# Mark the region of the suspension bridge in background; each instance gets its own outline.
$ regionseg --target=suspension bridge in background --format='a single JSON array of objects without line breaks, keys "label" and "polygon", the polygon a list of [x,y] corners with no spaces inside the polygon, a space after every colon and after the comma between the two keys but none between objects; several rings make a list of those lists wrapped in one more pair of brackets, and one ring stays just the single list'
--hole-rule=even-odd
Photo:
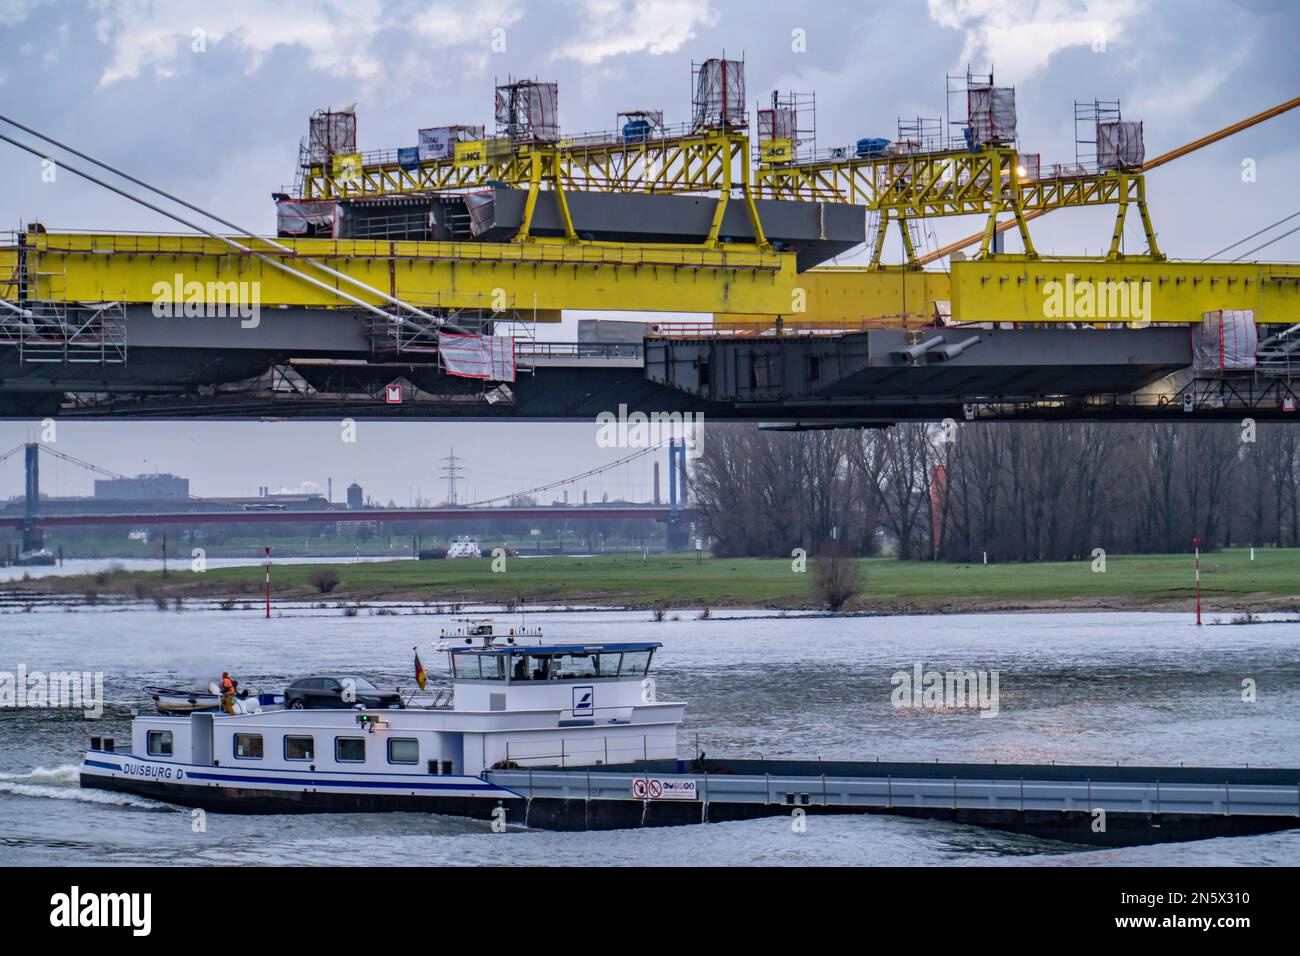
[{"label": "suspension bridge in background", "polygon": [[[635,451],[614,461],[565,478],[503,495],[467,503],[436,506],[388,507],[341,505],[318,495],[296,496],[292,506],[266,494],[255,499],[187,496],[141,500],[142,508],[130,508],[124,499],[62,499],[56,509],[41,501],[40,462],[42,452],[76,467],[111,480],[130,481],[128,477],[37,442],[21,444],[0,455],[0,463],[24,453],[24,494],[19,508],[16,502],[0,510],[0,527],[21,530],[20,562],[44,555],[44,529],[56,527],[242,524],[265,525],[292,523],[426,522],[430,523],[647,520],[667,524],[669,549],[685,547],[696,513],[687,500],[686,443],[671,439]],[[654,461],[653,495],[649,502],[611,501],[568,503],[566,490],[654,455],[657,451],[667,453],[667,500],[660,502],[660,461]],[[565,500],[548,505],[538,504],[536,496],[564,489]],[[85,507],[95,501],[103,507]]]}]

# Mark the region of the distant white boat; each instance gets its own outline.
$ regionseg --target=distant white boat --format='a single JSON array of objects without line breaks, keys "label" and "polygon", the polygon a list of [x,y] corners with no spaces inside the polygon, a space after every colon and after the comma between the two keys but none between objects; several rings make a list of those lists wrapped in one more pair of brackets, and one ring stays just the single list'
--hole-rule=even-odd
[{"label": "distant white boat", "polygon": [[478,542],[468,537],[460,537],[448,547],[445,557],[449,559],[460,558],[481,558],[482,554]]}]

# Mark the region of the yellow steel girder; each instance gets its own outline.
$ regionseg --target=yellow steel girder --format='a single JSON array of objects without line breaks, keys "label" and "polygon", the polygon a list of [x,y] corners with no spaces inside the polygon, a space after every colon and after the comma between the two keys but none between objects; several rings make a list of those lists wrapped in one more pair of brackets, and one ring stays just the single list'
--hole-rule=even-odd
[{"label": "yellow steel girder", "polygon": [[[1223,309],[1252,309],[1261,324],[1300,324],[1300,264],[1281,264],[1166,262],[1159,261],[1045,260],[1001,257],[986,261],[972,260],[953,262],[952,273],[856,267],[818,267],[799,274],[797,286],[803,290],[804,309],[783,314],[790,324],[827,328],[850,328],[881,323],[874,317],[905,316],[893,324],[911,324],[949,310],[952,321],[969,323],[1002,322],[1061,324],[1193,324],[1207,312]],[[726,322],[771,327],[771,314],[725,315]],[[1049,283],[1059,283],[1059,310],[1047,301],[1058,293]],[[1078,306],[1092,296],[1089,313],[1081,315]],[[1074,306],[1072,315],[1056,314],[1065,311],[1067,295]],[[1097,315],[1102,300],[1107,315]],[[1127,284],[1123,295],[1118,283]]]},{"label": "yellow steel girder", "polygon": [[[423,308],[532,312],[563,309],[781,313],[788,310],[796,280],[795,255],[735,244],[716,249],[695,245],[588,243],[576,245],[557,240],[526,243],[476,243],[392,242],[369,240],[282,239],[278,242],[386,293]],[[329,293],[207,237],[171,235],[32,233],[27,235],[31,297],[58,301],[151,303],[172,298],[177,285],[241,282],[254,283],[260,305],[351,306]],[[336,281],[276,250],[247,240],[257,251],[377,305],[385,305],[378,298]]]},{"label": "yellow steel girder", "polygon": [[965,322],[1187,324],[1199,322],[1205,313],[1218,310],[1253,310],[1257,323],[1292,324],[1300,322],[1300,264],[1074,260],[1028,260],[1022,257],[1002,256],[987,260],[966,260],[951,263],[951,293],[953,318]]},{"label": "yellow steel girder", "polygon": [[[844,328],[870,324],[912,324],[947,312],[958,322],[1189,324],[1217,309],[1250,309],[1262,324],[1300,324],[1300,264],[1282,264],[1028,259],[1012,256],[954,262],[951,273],[835,266],[795,272],[794,255],[733,245],[724,248],[541,241],[528,244],[386,242],[367,240],[303,240],[280,241],[380,290],[425,308],[537,311],[539,320],[556,319],[559,309],[715,313],[731,321],[771,326],[778,315],[785,324]],[[176,284],[254,282],[261,305],[347,306],[342,300],[209,238],[172,235],[29,233],[26,267],[31,298],[59,301],[151,303],[173,297]],[[0,248],[0,282],[13,300],[17,252]],[[267,247],[258,250],[318,278],[322,275]],[[382,301],[344,284],[343,289],[381,306]]]},{"label": "yellow steel girder", "polygon": [[[827,266],[814,268],[798,274],[788,307],[781,315],[786,327],[851,329],[867,325],[915,325],[933,317],[937,308],[944,309],[951,296],[948,272]],[[771,313],[726,314],[725,322],[766,327],[774,325]]]}]

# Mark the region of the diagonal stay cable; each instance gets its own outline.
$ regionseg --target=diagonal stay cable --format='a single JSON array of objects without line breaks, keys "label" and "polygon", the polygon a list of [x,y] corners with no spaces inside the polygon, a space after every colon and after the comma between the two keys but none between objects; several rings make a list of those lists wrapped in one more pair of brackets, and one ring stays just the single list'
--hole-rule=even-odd
[{"label": "diagonal stay cable", "polygon": [[[52,448],[47,445],[38,446],[48,454],[95,473],[117,480],[134,480],[127,476]],[[228,499],[187,494],[186,499],[196,501],[223,504],[234,506],[238,503]]]},{"label": "diagonal stay cable", "polygon": [[665,442],[661,441],[617,460],[570,477],[532,488],[469,503],[463,507],[469,508],[494,504],[494,503],[553,489],[591,477],[632,461],[664,447]]},{"label": "diagonal stay cable", "polygon": [[1300,232],[1300,225],[1288,231],[1277,236],[1231,260],[1237,262],[1297,232]]},{"label": "diagonal stay cable", "polygon": [[1227,252],[1265,233],[1290,220],[1300,216],[1300,211],[1297,211],[1229,245],[1207,257],[1207,261],[1215,259]]},{"label": "diagonal stay cable", "polygon": [[[52,144],[116,175],[232,229],[245,238],[264,243],[302,263],[361,289],[389,303],[408,310],[438,326],[448,325],[442,319],[341,272],[303,255],[290,247],[256,234],[134,176],[12,119],[0,113],[0,120]],[[307,275],[228,237],[221,235],[102,180],[65,162],[59,162],[64,168],[83,178],[207,236],[216,239],[269,265],[351,302],[387,319],[395,318],[414,328],[424,329],[422,325],[404,320],[343,291]],[[41,158],[48,158],[43,151],[0,133],[0,139]]]}]

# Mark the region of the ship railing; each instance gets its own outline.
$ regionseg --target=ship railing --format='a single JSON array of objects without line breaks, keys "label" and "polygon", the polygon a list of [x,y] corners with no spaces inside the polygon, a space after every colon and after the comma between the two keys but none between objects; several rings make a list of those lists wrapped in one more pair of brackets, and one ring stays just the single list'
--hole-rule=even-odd
[{"label": "ship railing", "polygon": [[436,688],[429,696],[421,697],[414,697],[407,702],[406,707],[410,709],[437,710],[448,710],[454,708],[454,688]]},{"label": "ship railing", "polygon": [[678,769],[605,769],[599,766],[566,769],[522,767],[488,771],[489,781],[529,797],[605,799],[662,798],[665,794],[664,779],[695,781],[694,800],[733,803],[836,806],[868,809],[929,808],[1014,811],[1093,812],[1100,810],[1124,813],[1300,817],[1300,786],[1282,785],[1148,780],[1126,781],[1082,779],[1064,780],[1036,779],[1030,776],[1004,779],[921,777],[883,773],[877,777],[816,774],[709,772],[709,767],[678,759]]},{"label": "ship railing", "polygon": [[638,342],[533,342],[516,344],[516,358],[538,357],[557,358],[562,357],[611,359],[642,358],[644,353],[644,345]]}]

